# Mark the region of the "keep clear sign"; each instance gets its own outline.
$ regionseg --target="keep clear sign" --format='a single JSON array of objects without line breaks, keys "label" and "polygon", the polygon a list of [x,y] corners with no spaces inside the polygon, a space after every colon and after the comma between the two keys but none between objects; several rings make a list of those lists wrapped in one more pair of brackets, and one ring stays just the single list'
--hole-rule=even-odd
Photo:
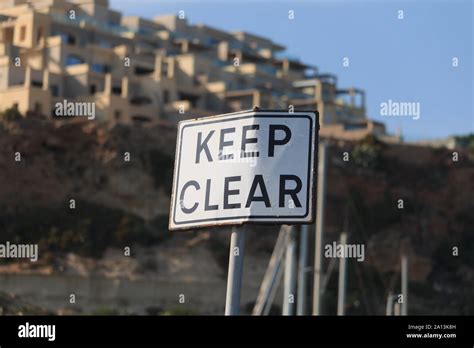
[{"label": "keep clear sign", "polygon": [[241,224],[245,222],[275,223],[280,224],[312,223],[314,212],[313,204],[315,151],[319,127],[316,112],[257,111],[228,114],[180,122],[178,128],[178,132],[169,229],[174,230],[226,224]]}]

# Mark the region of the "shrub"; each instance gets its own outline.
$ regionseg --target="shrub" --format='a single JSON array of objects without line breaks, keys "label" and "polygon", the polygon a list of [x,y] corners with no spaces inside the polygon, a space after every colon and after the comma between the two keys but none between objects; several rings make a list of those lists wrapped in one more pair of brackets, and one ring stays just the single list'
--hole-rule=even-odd
[{"label": "shrub", "polygon": [[173,176],[174,158],[159,150],[154,149],[148,152],[148,163],[149,169],[153,178],[155,188],[163,187],[168,194],[170,194],[172,185]]},{"label": "shrub", "polygon": [[383,168],[382,145],[374,136],[367,136],[355,145],[352,154],[354,160],[354,164],[359,167],[363,168],[372,169],[379,169]]},{"label": "shrub", "polygon": [[0,117],[1,117],[8,121],[13,121],[21,119],[22,117],[21,113],[20,113],[16,107],[11,107],[0,113]]}]

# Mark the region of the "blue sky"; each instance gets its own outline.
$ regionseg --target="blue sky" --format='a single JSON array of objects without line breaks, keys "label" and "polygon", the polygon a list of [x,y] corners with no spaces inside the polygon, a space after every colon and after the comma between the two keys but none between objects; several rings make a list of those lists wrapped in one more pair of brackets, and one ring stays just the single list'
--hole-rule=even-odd
[{"label": "blue sky", "polygon": [[[474,132],[473,81],[473,2],[469,0],[348,1],[330,0],[322,1],[251,1],[247,0],[231,1],[202,1],[110,0],[111,7],[121,11],[126,15],[138,15],[149,19],[159,14],[177,13],[183,9],[190,23],[202,23],[226,30],[242,30],[265,36],[286,46],[289,54],[299,57],[303,61],[317,66],[320,72],[337,74],[340,88],[353,86],[366,90],[366,103],[369,118],[384,122],[391,133],[400,128],[406,140],[414,140],[444,137],[450,135]],[[420,102],[420,118],[380,115],[380,103],[390,100],[397,102]],[[288,10],[294,10],[294,20],[288,20]],[[343,67],[343,57],[349,57],[349,67]],[[459,67],[452,67],[453,57],[458,57]],[[398,19],[399,10],[403,10],[403,19]]]}]

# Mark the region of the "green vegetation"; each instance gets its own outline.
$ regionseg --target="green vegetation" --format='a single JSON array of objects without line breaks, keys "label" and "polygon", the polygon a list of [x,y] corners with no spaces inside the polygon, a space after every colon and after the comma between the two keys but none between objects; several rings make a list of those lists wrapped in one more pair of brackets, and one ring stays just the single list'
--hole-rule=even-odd
[{"label": "green vegetation", "polygon": [[[392,196],[389,190],[386,190],[382,199],[371,205],[368,205],[364,199],[364,192],[361,191],[355,188],[351,188],[349,192],[351,202],[355,202],[352,208],[358,219],[355,228],[364,228],[365,232],[369,236],[393,224],[395,224],[401,221],[401,213],[399,209],[394,209],[396,202],[396,198]],[[412,211],[412,207],[405,201],[406,211]]]},{"label": "green vegetation", "polygon": [[354,148],[352,152],[352,156],[355,164],[358,167],[369,169],[382,169],[384,165],[383,161],[382,150],[382,143],[373,136],[369,135],[357,143]]},{"label": "green vegetation", "polygon": [[474,133],[469,134],[464,136],[456,136],[455,139],[459,146],[466,149],[471,152],[474,152]]},{"label": "green vegetation", "polygon": [[21,119],[23,117],[16,107],[11,107],[2,112],[0,112],[0,118],[2,118],[8,121],[13,121]]},{"label": "green vegetation", "polygon": [[220,276],[225,279],[228,266],[229,258],[229,254],[230,250],[229,241],[223,238],[219,238],[219,236],[212,236],[209,240],[209,250],[211,251],[221,270]]},{"label": "green vegetation", "polygon": [[155,188],[163,187],[168,194],[171,194],[171,188],[172,184],[173,174],[174,161],[172,157],[161,151],[157,149],[153,149],[148,152],[148,157],[145,162],[150,171],[154,181]]},{"label": "green vegetation", "polygon": [[51,315],[52,313],[45,309],[25,302],[18,297],[0,291],[0,316],[3,315]]}]

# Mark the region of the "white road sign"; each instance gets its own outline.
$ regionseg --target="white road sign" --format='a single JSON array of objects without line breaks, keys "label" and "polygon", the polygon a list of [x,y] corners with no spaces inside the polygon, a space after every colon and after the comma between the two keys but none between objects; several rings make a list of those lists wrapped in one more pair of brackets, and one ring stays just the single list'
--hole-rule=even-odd
[{"label": "white road sign", "polygon": [[280,224],[311,223],[314,215],[313,198],[314,183],[313,178],[316,145],[319,127],[316,112],[302,112],[262,111],[254,111],[228,114],[179,122],[169,227],[172,230],[226,224],[241,224],[245,222],[275,223]]}]

